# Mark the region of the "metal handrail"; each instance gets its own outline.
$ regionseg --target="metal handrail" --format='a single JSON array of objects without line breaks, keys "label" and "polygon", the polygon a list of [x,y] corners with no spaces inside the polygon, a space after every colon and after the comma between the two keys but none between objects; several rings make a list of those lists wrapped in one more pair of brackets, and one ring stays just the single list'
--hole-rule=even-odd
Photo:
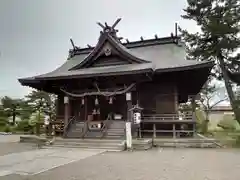
[{"label": "metal handrail", "polygon": [[75,116],[74,116],[69,120],[68,124],[64,127],[64,136],[65,136],[70,125],[75,119]]},{"label": "metal handrail", "polygon": [[102,132],[102,136],[103,138],[108,128],[108,124],[110,119],[111,119],[111,115],[108,115],[107,119],[103,121],[103,126],[100,131]]},{"label": "metal handrail", "polygon": [[89,125],[88,127],[89,123],[90,121],[91,123],[92,119],[88,119],[85,123],[84,121],[84,126],[83,131],[81,135],[81,138],[84,138],[87,133],[88,131],[89,133]]}]

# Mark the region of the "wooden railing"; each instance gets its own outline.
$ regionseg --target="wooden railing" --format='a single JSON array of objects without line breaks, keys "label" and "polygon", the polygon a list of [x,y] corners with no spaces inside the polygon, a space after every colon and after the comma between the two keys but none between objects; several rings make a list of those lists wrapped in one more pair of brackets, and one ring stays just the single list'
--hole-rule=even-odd
[{"label": "wooden railing", "polygon": [[[141,137],[142,137],[142,133],[148,133],[152,134],[152,137],[155,138],[157,137],[157,133],[171,133],[174,139],[175,138],[178,136],[188,136],[195,132],[195,114],[193,113],[189,114],[185,114],[183,115],[175,114],[148,114],[143,115],[142,120],[142,126],[139,132],[140,136]],[[166,123],[172,126],[172,128],[170,129],[156,129],[157,125],[162,124]],[[148,124],[152,125],[152,129],[145,129],[144,126],[145,123]],[[178,128],[176,127],[177,125],[178,127]],[[191,128],[188,127],[192,126],[191,127]]]},{"label": "wooden railing", "polygon": [[145,122],[161,122],[159,123],[164,122],[190,122],[194,121],[193,114],[187,114],[183,115],[175,114],[144,114],[142,118],[142,121]]}]

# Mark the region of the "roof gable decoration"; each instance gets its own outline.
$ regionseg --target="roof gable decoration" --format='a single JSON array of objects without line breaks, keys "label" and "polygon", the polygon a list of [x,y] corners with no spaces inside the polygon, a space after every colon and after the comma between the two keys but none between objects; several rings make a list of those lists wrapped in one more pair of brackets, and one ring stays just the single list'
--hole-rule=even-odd
[{"label": "roof gable decoration", "polygon": [[135,64],[145,63],[149,63],[150,61],[145,60],[135,56],[124,46],[121,44],[120,39],[122,38],[118,38],[117,35],[118,30],[115,29],[116,25],[120,22],[121,18],[120,18],[116,20],[116,22],[111,26],[109,26],[106,22],[105,25],[98,23],[97,24],[104,29],[100,32],[100,36],[97,44],[95,47],[84,60],[75,66],[68,70],[75,70],[83,68],[87,68],[91,66],[95,62],[103,55],[109,57],[113,55],[117,55],[118,56],[120,60],[124,60],[127,61],[126,64],[130,64],[137,63]]}]

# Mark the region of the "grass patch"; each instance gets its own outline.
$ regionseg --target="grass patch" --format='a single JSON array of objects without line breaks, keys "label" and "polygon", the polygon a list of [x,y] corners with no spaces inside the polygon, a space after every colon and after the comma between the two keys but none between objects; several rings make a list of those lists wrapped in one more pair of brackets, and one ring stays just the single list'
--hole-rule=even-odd
[{"label": "grass patch", "polygon": [[207,135],[209,137],[215,138],[217,140],[223,145],[227,147],[240,147],[240,131],[238,130],[216,130],[214,131],[209,131]]}]

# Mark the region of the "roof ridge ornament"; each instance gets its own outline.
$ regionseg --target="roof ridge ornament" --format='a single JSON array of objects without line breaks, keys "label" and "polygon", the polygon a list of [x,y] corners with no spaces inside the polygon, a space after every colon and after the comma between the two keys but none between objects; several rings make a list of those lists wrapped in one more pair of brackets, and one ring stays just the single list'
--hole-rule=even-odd
[{"label": "roof ridge ornament", "polygon": [[102,31],[101,30],[101,34],[103,32],[104,33],[108,33],[112,36],[117,39],[117,35],[115,34],[119,31],[116,29],[115,28],[120,21],[121,21],[121,18],[118,18],[113,24],[112,26],[109,26],[106,21],[104,24],[106,25],[101,24],[103,23],[97,22],[97,24],[104,30]]}]

